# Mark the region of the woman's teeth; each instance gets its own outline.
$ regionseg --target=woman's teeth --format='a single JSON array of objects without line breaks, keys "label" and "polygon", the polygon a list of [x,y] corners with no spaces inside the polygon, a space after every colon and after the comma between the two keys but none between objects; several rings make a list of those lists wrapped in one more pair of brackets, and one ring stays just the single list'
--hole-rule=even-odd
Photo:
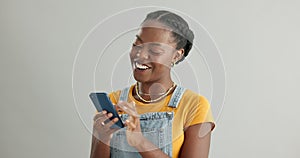
[{"label": "woman's teeth", "polygon": [[136,62],[135,63],[136,67],[139,69],[145,70],[149,68],[151,68],[145,65],[140,64]]}]

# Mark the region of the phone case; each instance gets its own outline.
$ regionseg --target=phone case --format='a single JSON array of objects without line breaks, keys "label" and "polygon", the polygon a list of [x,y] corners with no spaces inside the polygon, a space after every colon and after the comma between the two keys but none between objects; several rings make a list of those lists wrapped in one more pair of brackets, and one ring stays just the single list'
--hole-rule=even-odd
[{"label": "phone case", "polygon": [[124,126],[124,125],[116,110],[113,105],[108,96],[107,93],[101,92],[99,93],[92,93],[89,95],[94,105],[98,112],[105,110],[109,113],[111,113],[114,115],[109,119],[111,120],[116,117],[118,118],[118,122],[111,126],[111,128],[123,128]]}]

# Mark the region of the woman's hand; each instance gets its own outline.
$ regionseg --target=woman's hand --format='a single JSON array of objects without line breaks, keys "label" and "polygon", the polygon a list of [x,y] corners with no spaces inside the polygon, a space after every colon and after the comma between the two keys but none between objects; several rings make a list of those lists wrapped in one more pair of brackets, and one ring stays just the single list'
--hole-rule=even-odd
[{"label": "woman's hand", "polygon": [[115,119],[111,120],[108,119],[112,117],[112,114],[110,113],[106,113],[108,112],[104,110],[104,111],[97,113],[94,118],[93,131],[94,136],[99,140],[108,145],[109,145],[113,133],[119,129],[113,128],[109,128],[118,121],[118,118],[113,118]]},{"label": "woman's hand", "polygon": [[125,102],[119,102],[117,106],[119,107],[130,116],[128,118],[125,122],[126,127],[127,125],[126,135],[129,146],[130,144],[132,147],[136,147],[141,144],[141,143],[144,139],[144,138],[141,131],[140,122],[140,118],[136,110],[135,103],[133,102],[129,103]]}]

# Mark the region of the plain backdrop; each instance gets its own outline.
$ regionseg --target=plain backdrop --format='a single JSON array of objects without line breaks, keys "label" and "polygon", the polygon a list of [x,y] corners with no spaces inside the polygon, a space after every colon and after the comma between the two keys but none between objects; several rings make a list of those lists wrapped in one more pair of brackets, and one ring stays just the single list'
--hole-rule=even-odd
[{"label": "plain backdrop", "polygon": [[[259,157],[286,158],[295,158],[300,157],[299,117],[300,59],[300,2],[295,0],[230,0],[226,1],[206,0],[195,1],[187,0],[182,1],[174,0],[137,0],[115,1],[43,0],[45,1],[31,0],[24,1],[18,0],[0,0],[0,7],[0,143],[0,158],[51,158],[56,157],[67,158],[78,158],[89,157],[91,135],[89,129],[89,123],[78,110],[84,109],[84,105],[76,106],[73,98],[72,79],[73,66],[79,46],[90,30],[102,20],[122,10],[146,5],[163,6],[186,13],[201,23],[211,35],[219,49],[223,60],[226,72],[226,96],[222,111],[218,113],[217,126],[213,133],[210,154],[210,158],[255,158]],[[207,96],[211,93],[205,83],[209,83],[203,69],[203,82],[199,82]],[[86,86],[91,83],[76,83],[90,90],[94,87]],[[85,91],[81,91],[80,95],[88,95]],[[124,24],[130,22],[123,18]],[[91,105],[86,105],[87,109],[91,109]],[[115,59],[117,56],[104,59]],[[141,20],[137,18],[136,23]]]}]

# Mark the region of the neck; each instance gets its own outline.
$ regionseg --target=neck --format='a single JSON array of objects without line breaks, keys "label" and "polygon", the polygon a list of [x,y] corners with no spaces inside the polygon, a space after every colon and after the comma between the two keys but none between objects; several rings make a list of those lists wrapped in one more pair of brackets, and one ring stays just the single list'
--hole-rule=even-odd
[{"label": "neck", "polygon": [[139,92],[141,95],[145,94],[154,95],[152,96],[159,95],[166,92],[169,88],[173,86],[174,82],[171,80],[167,80],[169,81],[161,82],[139,82],[137,83],[139,88]]}]

